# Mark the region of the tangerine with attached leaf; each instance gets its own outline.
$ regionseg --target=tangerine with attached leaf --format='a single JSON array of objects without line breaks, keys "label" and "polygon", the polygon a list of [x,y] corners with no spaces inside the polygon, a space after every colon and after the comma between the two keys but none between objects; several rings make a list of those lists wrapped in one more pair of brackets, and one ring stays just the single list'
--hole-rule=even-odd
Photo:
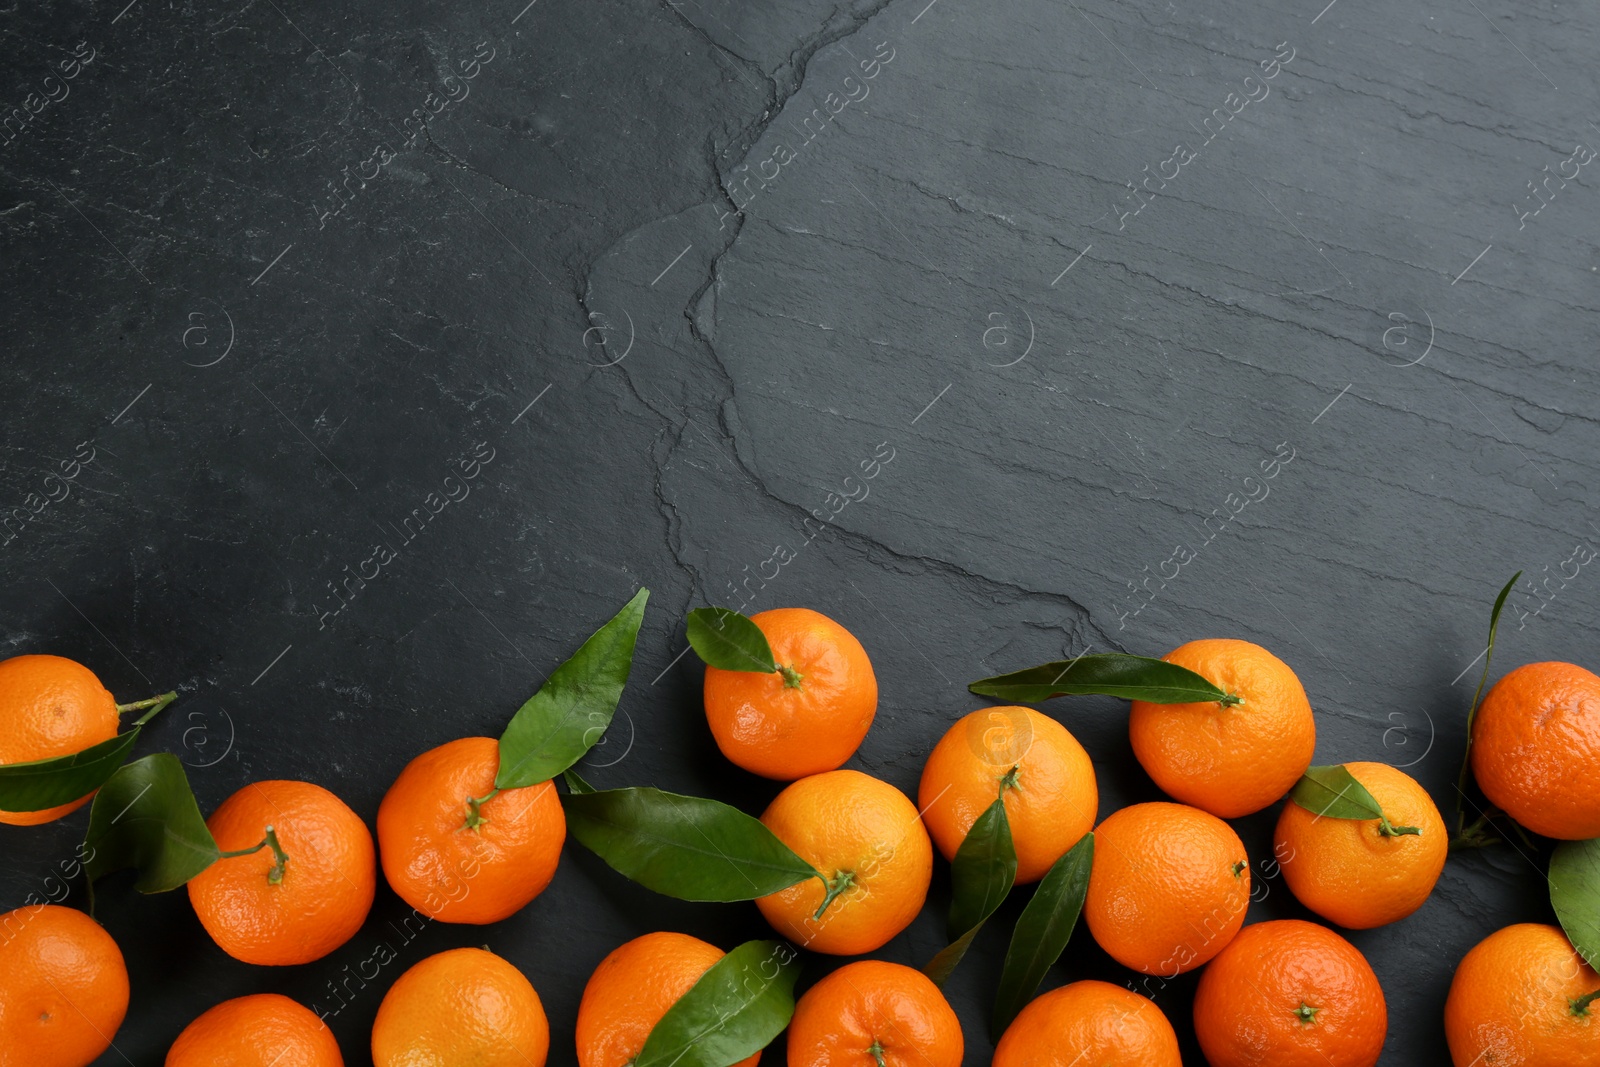
[{"label": "tangerine with attached leaf", "polygon": [[919,786],[918,803],[931,836],[947,860],[952,860],[975,821],[998,798],[1002,796],[1018,862],[1016,883],[1034,883],[1093,826],[1099,806],[1093,763],[1079,742],[1059,722],[1030,708],[1010,706],[977,710],[957,721],[935,746],[926,763]]},{"label": "tangerine with attached leaf", "polygon": [[1470,761],[1476,780],[1487,798],[1523,826],[1547,837],[1574,841],[1600,837],[1600,699],[1600,676],[1570,663],[1548,662],[1523,665],[1503,676],[1485,697],[1475,716]]},{"label": "tangerine with attached leaf", "polygon": [[996,1048],[990,1067],[1182,1067],[1176,1033],[1162,1011],[1150,1000],[1128,989],[1101,981],[1083,980],[1047,992],[1028,1004],[1005,1031]]},{"label": "tangerine with attached leaf", "polygon": [[920,971],[891,961],[865,960],[844,965],[817,982],[798,1000],[787,1036],[787,1063],[792,1067],[961,1067],[965,1043],[958,1018],[937,986]]},{"label": "tangerine with attached leaf", "polygon": [[1354,945],[1325,927],[1298,919],[1256,923],[1242,930],[1201,974],[1193,1005],[1196,1036],[1211,1067],[1374,1067],[1381,1055],[1387,1031],[1387,1007],[1382,988],[1368,961]]},{"label": "tangerine with attached leaf", "polygon": [[704,702],[708,723],[721,752],[736,765],[764,777],[787,782],[840,767],[854,754],[870,728],[877,707],[878,687],[871,663],[861,643],[840,624],[815,610],[779,607],[750,617],[766,638],[779,671],[771,672],[722,670],[708,665],[705,670]]},{"label": "tangerine with attached leaf", "polygon": [[491,738],[471,737],[456,740],[418,755],[404,769],[381,801],[377,818],[377,836],[383,870],[394,892],[419,912],[445,922],[484,924],[504,920],[532,901],[548,886],[556,871],[566,833],[565,815],[551,781],[503,791],[494,788],[500,760],[499,743]]},{"label": "tangerine with attached leaf", "polygon": [[371,1047],[375,1067],[544,1067],[549,1047],[548,1021],[539,996],[522,972],[509,962],[482,948],[458,948],[427,957],[400,976],[382,1000],[373,1025]]},{"label": "tangerine with attached leaf", "polygon": [[810,878],[756,901],[758,908],[777,931],[799,947],[834,955],[854,955],[876,950],[908,926],[922,909],[931,880],[933,847],[916,808],[901,790],[855,770],[836,770],[806,777],[786,787],[760,816],[763,824],[827,880]]},{"label": "tangerine with attached leaf", "polygon": [[318,960],[346,943],[363,925],[375,897],[376,861],[372,837],[363,821],[330,791],[307,782],[274,780],[249,784],[224,801],[206,822],[223,856],[187,883],[190,901],[203,926],[224,951],[243,962],[261,965],[294,965]]},{"label": "tangerine with attached leaf", "polygon": [[278,994],[254,994],[223,1001],[198,1016],[184,1029],[169,1050],[163,1067],[343,1067],[343,1058],[333,1034],[318,1015],[292,999]]},{"label": "tangerine with attached leaf", "polygon": [[[579,1067],[627,1067],[639,1054],[653,1029],[666,1013],[725,953],[716,946],[680,932],[651,932],[627,942],[606,955],[589,979],[581,996],[576,1025],[576,1044]],[[734,1067],[755,1067],[761,1057],[759,1051]]]},{"label": "tangerine with attached leaf", "polygon": [[1349,929],[1369,929],[1405,918],[1423,905],[1438,881],[1448,854],[1448,831],[1428,791],[1404,772],[1386,764],[1357,762],[1344,767],[1370,793],[1383,812],[1382,819],[1358,820],[1319,816],[1291,801],[1285,805],[1276,826],[1274,854],[1296,899],[1320,916]]},{"label": "tangerine with attached leaf", "polygon": [[112,937],[87,915],[74,909],[48,904],[20,908],[0,916],[0,1067],[86,1067],[107,1050],[124,1019],[129,1005],[130,985],[123,955]]},{"label": "tangerine with attached leaf", "polygon": [[[0,765],[34,761],[69,755],[115,737],[119,726],[117,702],[90,669],[70,659],[54,655],[32,654],[0,660]],[[0,812],[0,824],[37,825],[53,821],[81,807],[91,799],[92,793],[69,803],[37,812]]]},{"label": "tangerine with attached leaf", "polygon": [[1445,1005],[1444,1018],[1447,1043],[1455,1067],[1600,1067],[1600,975],[1585,962],[1559,927],[1543,924],[1525,923],[1510,926],[1493,933],[1468,952],[1457,967]]},{"label": "tangerine with attached leaf", "polygon": [[1238,639],[1206,639],[1186,643],[1163,658],[1204,677],[1227,694],[1221,701],[1178,704],[1156,704],[1133,700],[1128,729],[1136,758],[1159,787],[1173,798],[1223,818],[1235,818],[1258,811],[1284,796],[1310,765],[1317,740],[1312,710],[1299,679],[1288,665],[1260,646]]}]

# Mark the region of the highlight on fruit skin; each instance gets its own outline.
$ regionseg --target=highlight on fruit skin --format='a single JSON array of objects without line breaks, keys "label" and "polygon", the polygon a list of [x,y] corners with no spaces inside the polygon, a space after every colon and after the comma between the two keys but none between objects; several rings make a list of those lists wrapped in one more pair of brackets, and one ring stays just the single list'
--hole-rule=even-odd
[{"label": "highlight on fruit skin", "polygon": [[279,1064],[301,1067],[343,1067],[342,1053],[331,1031],[316,1013],[284,995],[265,993],[242,996],[218,1003],[190,1022],[168,1051],[163,1067],[274,1067]]},{"label": "highlight on fruit skin", "polygon": [[1081,980],[1045,993],[1032,1000],[1008,1027],[996,1047],[991,1067],[1070,1067],[1087,1064],[1138,1067],[1182,1067],[1177,1035],[1163,1012],[1151,1000],[1127,988],[1100,981]]},{"label": "highlight on fruit skin", "polygon": [[131,989],[123,955],[113,938],[83,911],[51,904],[28,906],[0,915],[0,1067],[87,1067],[109,1049],[127,1014]]},{"label": "highlight on fruit skin", "polygon": [[836,1067],[847,1064],[871,1067],[875,1062],[898,1067],[961,1067],[965,1048],[961,1026],[955,1012],[932,981],[914,968],[886,961],[864,960],[845,965],[822,978],[800,998],[789,1026],[786,1051],[788,1067]]},{"label": "highlight on fruit skin", "polygon": [[1444,1009],[1445,1034],[1454,1067],[1481,1067],[1488,1063],[1559,1067],[1600,1067],[1600,975],[1583,960],[1561,929],[1549,924],[1521,923],[1495,931],[1469,951],[1456,968]]},{"label": "highlight on fruit skin", "polygon": [[458,948],[429,956],[403,973],[385,995],[373,1024],[371,1050],[375,1067],[544,1067],[549,1049],[549,1024],[538,993],[518,968],[484,948]]},{"label": "highlight on fruit skin", "polygon": [[1570,663],[1546,662],[1522,665],[1503,676],[1484,697],[1474,717],[1470,762],[1475,779],[1489,801],[1528,830],[1555,839],[1584,840],[1600,836],[1600,721],[1600,676]]}]

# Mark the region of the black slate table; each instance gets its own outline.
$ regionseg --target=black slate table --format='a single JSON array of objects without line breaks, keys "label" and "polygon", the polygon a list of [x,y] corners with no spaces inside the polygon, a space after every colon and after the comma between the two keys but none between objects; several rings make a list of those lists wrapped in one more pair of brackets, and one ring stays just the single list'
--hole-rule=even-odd
[{"label": "black slate table", "polygon": [[[1519,568],[1495,667],[1559,658],[1596,666],[1595,514],[1600,104],[1600,16],[1583,4],[1025,0],[360,3],[90,1],[9,6],[1,142],[4,652],[52,651],[91,663],[121,699],[182,691],[141,745],[181,753],[206,811],[251,779],[302,777],[334,788],[367,820],[408,758],[457,735],[493,733],[550,668],[642,584],[654,591],[623,713],[584,771],[598,785],[649,783],[760,808],[778,789],[723,762],[705,727],[682,618],[693,605],[813,606],[862,636],[882,682],[877,724],[851,764],[914,793],[924,755],[953,718],[982,704],[963,688],[973,678],[1092,649],[1158,655],[1194,636],[1237,636],[1267,645],[1299,671],[1319,716],[1318,763],[1377,759],[1408,767],[1449,813],[1493,593]],[[182,892],[144,899],[111,883],[98,913],[125,949],[135,984],[131,1015],[101,1064],[156,1064],[185,1022],[222,997],[277,990],[328,1010],[334,986],[356,991],[330,1021],[351,1064],[366,1063],[370,1020],[398,969],[446,947],[487,943],[530,974],[553,1020],[552,1064],[575,1063],[570,1034],[583,981],[611,947],[656,927],[732,944],[767,932],[752,905],[687,905],[648,895],[572,845],[545,896],[500,926],[400,928],[403,906],[386,887],[357,938],[315,965],[264,971],[229,960],[202,932]],[[1445,1064],[1441,1011],[1455,961],[1500,925],[1550,919],[1538,854],[1510,847],[1452,858],[1428,906],[1399,925],[1352,936],[1384,980],[1392,1017],[1384,1065]],[[1104,812],[1159,795],[1132,759],[1120,702],[1087,699],[1051,706],[1095,756]],[[0,828],[0,907],[42,891],[83,832],[83,813],[43,829]],[[1018,895],[950,983],[974,1065],[988,1063],[987,1006]],[[1268,891],[1250,919],[1308,915],[1269,872],[1273,810],[1237,822]],[[877,955],[919,966],[939,947],[949,881],[941,869],[925,915]],[[1130,979],[1081,930],[1049,981]],[[1188,975],[1155,991],[1195,1064]],[[465,495],[444,481],[463,458],[482,465]],[[380,944],[398,960],[367,981]],[[71,483],[45,478],[78,456]]]}]

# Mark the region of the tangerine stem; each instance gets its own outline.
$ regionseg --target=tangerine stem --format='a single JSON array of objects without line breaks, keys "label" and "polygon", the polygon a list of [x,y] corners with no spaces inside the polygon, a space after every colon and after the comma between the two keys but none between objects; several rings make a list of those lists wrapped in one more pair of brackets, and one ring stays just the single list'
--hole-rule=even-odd
[{"label": "tangerine stem", "polygon": [[1242,705],[1244,701],[1242,697],[1236,694],[1231,693],[1227,693],[1217,701],[1225,709],[1238,705]]},{"label": "tangerine stem", "polygon": [[1018,783],[1020,779],[1020,764],[1013,766],[1006,774],[999,779],[999,789],[1002,796],[1006,789],[1011,788],[1013,789],[1018,788]]},{"label": "tangerine stem", "polygon": [[875,1038],[873,1044],[868,1048],[868,1053],[874,1057],[877,1067],[886,1067],[883,1048],[880,1041]]},{"label": "tangerine stem", "polygon": [[135,721],[134,725],[142,726],[177,698],[176,690],[158,696],[139,701],[116,705],[116,713],[120,715],[139,710],[150,709],[147,713]]},{"label": "tangerine stem", "polygon": [[1420,828],[1415,826],[1395,826],[1387,819],[1386,815],[1380,815],[1379,832],[1381,836],[1390,837],[1405,835],[1421,836],[1422,832]]},{"label": "tangerine stem", "polygon": [[800,688],[802,684],[803,675],[792,667],[779,665],[776,671],[783,677],[785,688]]},{"label": "tangerine stem", "polygon": [[255,846],[240,850],[219,852],[218,859],[243,857],[260,851],[264,848],[270,848],[275,857],[275,862],[268,872],[268,883],[275,885],[282,882],[289,857],[282,848],[273,826],[268,825],[265,830],[265,835],[262,841]]},{"label": "tangerine stem", "polygon": [[1575,1016],[1587,1016],[1589,1012],[1589,1006],[1600,997],[1600,988],[1583,997],[1571,1000],[1570,1005],[1571,1014]]},{"label": "tangerine stem", "polygon": [[466,801],[469,811],[465,823],[467,828],[475,830],[489,821],[480,811],[481,807],[499,794],[501,790],[497,787],[482,797],[476,798],[468,797]]},{"label": "tangerine stem", "polygon": [[827,892],[821,904],[813,916],[813,920],[820,920],[823,914],[835,899],[854,884],[855,876],[855,871],[838,871],[832,881],[824,879]]},{"label": "tangerine stem", "polygon": [[1294,1014],[1298,1017],[1302,1024],[1308,1026],[1314,1023],[1316,1014],[1322,1009],[1309,1006],[1309,1005],[1302,1001],[1300,1007],[1294,1010]]}]

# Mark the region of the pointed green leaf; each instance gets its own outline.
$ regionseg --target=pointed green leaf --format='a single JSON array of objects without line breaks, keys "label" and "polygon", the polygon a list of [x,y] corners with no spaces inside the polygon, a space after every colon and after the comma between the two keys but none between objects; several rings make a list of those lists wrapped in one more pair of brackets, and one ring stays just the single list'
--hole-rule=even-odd
[{"label": "pointed green leaf", "polygon": [[66,804],[85,796],[97,789],[122,765],[140,735],[140,727],[135,728],[73,754],[42,760],[0,765],[0,812],[36,812]]},{"label": "pointed green leaf", "polygon": [[563,777],[570,792],[577,794],[593,793],[597,791],[571,768],[563,772]]},{"label": "pointed green leaf", "polygon": [[922,969],[922,973],[941,989],[957,965],[961,961],[984,924],[980,922],[940,950]]},{"label": "pointed green leaf", "polygon": [[584,793],[570,792],[561,797],[570,834],[620,873],[654,891],[683,900],[728,902],[756,899],[820,875],[755,818],[715,800],[672,794],[646,786]]},{"label": "pointed green leaf", "polygon": [[998,799],[977,818],[960,845],[952,862],[952,903],[947,926],[950,943],[923,968],[923,973],[941,988],[963,957],[985,922],[998,907],[1015,883],[1017,859],[1003,802]]},{"label": "pointed green leaf", "polygon": [[1050,868],[1019,917],[1004,962],[991,1023],[991,1035],[996,1041],[1026,1004],[1032,999],[1047,972],[1064,951],[1083,907],[1093,860],[1094,839],[1090,832]]},{"label": "pointed green leaf", "polygon": [[133,868],[137,873],[135,888],[144,893],[164,892],[181,886],[220,857],[220,852],[201,815],[180,760],[170,753],[159,753],[132,762],[119,769],[102,785],[92,804],[86,843],[86,871],[91,882],[119,870]]},{"label": "pointed green leaf", "polygon": [[1057,661],[973,682],[967,687],[975,694],[1023,703],[1037,703],[1060,695],[1102,695],[1162,704],[1224,701],[1229,694],[1189,669],[1157,659],[1116,653],[1084,655],[1068,661]]},{"label": "pointed green leaf", "polygon": [[793,989],[800,970],[795,951],[779,941],[753,941],[740,945],[712,966],[658,1021],[633,1063],[633,1067],[731,1067],[763,1049],[787,1027],[795,1008]]},{"label": "pointed green leaf", "polygon": [[1523,573],[1519,569],[1505,585],[1498,595],[1492,608],[1487,642],[1484,654],[1484,666],[1470,706],[1467,718],[1467,744],[1458,778],[1457,791],[1458,833],[1465,829],[1465,811],[1475,719],[1489,672],[1496,640],[1499,617],[1510,592]]},{"label": "pointed green leaf", "polygon": [[1566,841],[1557,846],[1551,858],[1549,878],[1551,901],[1561,926],[1574,946],[1590,967],[1600,969],[1600,838],[1581,841]]},{"label": "pointed green leaf", "polygon": [[1337,819],[1358,820],[1378,819],[1383,817],[1381,806],[1366,788],[1342,765],[1310,767],[1289,793],[1290,800],[1316,815]]},{"label": "pointed green leaf", "polygon": [[778,669],[770,646],[764,634],[751,619],[731,609],[713,607],[692,610],[687,614],[687,639],[701,660],[710,666],[733,671],[773,673]]},{"label": "pointed green leaf", "polygon": [[567,660],[557,667],[538,691],[517,711],[500,738],[500,764],[494,785],[503,791],[547,781],[577,763],[601,737],[611,722],[627,681],[649,591],[643,588]]}]

